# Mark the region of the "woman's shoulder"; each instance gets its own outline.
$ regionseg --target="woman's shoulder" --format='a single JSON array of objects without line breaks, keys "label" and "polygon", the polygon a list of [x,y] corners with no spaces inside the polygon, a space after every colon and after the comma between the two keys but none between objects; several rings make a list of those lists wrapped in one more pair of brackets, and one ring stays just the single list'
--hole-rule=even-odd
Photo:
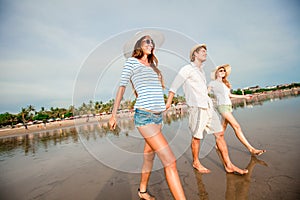
[{"label": "woman's shoulder", "polygon": [[209,83],[209,85],[216,85],[217,83],[217,81],[215,80],[211,80]]},{"label": "woman's shoulder", "polygon": [[128,62],[133,63],[137,63],[138,61],[138,59],[134,57],[130,57],[125,61]]},{"label": "woman's shoulder", "polygon": [[138,59],[137,59],[133,57],[129,57],[126,61],[124,65],[124,66],[129,67],[133,67],[138,65],[139,63]]}]

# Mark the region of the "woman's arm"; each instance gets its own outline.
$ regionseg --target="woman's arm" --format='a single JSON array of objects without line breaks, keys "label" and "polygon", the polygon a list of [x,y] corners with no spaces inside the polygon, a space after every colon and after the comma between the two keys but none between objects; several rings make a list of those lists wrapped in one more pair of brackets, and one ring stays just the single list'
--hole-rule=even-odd
[{"label": "woman's arm", "polygon": [[115,129],[116,125],[116,119],[117,111],[120,105],[120,103],[123,97],[126,87],[124,86],[120,86],[117,92],[116,97],[114,104],[114,105],[111,118],[109,120],[109,125],[111,130]]},{"label": "woman's arm", "polygon": [[241,95],[231,94],[230,92],[229,97],[232,98],[237,98],[250,99],[252,98],[252,95],[246,94],[248,95]]},{"label": "woman's arm", "polygon": [[170,108],[172,103],[173,98],[175,94],[174,92],[169,91],[168,100],[167,98],[166,106],[166,110]]}]

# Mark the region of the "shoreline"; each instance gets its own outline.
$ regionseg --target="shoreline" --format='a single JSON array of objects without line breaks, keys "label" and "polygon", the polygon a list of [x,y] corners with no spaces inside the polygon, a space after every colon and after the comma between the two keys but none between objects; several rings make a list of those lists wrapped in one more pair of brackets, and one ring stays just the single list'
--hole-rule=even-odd
[{"label": "shoreline", "polygon": [[40,132],[55,130],[62,128],[62,129],[65,128],[74,127],[77,125],[82,125],[98,123],[107,123],[109,119],[110,115],[106,115],[108,116],[101,117],[101,118],[97,116],[93,117],[90,117],[88,122],[86,118],[82,118],[70,120],[66,120],[51,122],[46,124],[38,124],[27,126],[27,129],[23,126],[16,128],[10,128],[0,129],[0,138],[9,137],[19,136],[21,135],[32,134]]},{"label": "shoreline", "polygon": [[[100,117],[96,116],[88,118],[82,118],[70,120],[65,120],[52,122],[45,124],[47,125],[41,124],[37,124],[28,126],[28,130],[23,126],[16,128],[8,128],[0,129],[0,138],[9,137],[19,136],[21,135],[32,134],[40,132],[48,131],[65,128],[72,127],[79,125],[93,124],[98,123],[103,124],[107,123],[111,115],[105,115]],[[293,88],[291,89],[279,90],[253,94],[252,98],[248,100],[242,99],[232,99],[232,103],[234,108],[239,107],[243,107],[250,104],[255,105],[261,105],[262,102],[272,99],[288,97],[289,96],[298,96],[300,93],[300,88]],[[133,113],[123,113],[119,115],[118,119],[124,118],[133,117]],[[169,109],[168,112],[174,112],[174,109]]]}]

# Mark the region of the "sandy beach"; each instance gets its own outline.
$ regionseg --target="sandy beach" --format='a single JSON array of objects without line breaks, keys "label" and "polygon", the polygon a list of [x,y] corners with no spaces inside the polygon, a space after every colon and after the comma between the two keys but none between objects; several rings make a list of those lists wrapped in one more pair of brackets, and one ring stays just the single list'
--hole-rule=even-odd
[{"label": "sandy beach", "polygon": [[[140,173],[130,173],[117,170],[98,159],[91,152],[84,142],[73,129],[72,125],[82,126],[83,135],[89,134],[89,143],[97,145],[107,159],[114,161],[120,159],[110,148],[107,152],[102,148],[106,139],[129,152],[142,152],[143,140],[135,140],[134,144],[129,141],[133,136],[134,127],[130,127],[129,135],[122,134],[114,136],[110,134],[106,135],[96,134],[99,123],[96,118],[87,122],[83,119],[74,125],[72,121],[64,123],[47,125],[47,135],[28,134],[20,140],[10,140],[7,136],[2,137],[0,163],[0,199],[87,199],[109,200],[114,199],[138,199],[137,193],[140,177]],[[238,108],[234,114],[239,121],[248,139],[253,146],[268,151],[259,157],[252,157],[246,149],[235,136],[231,128],[226,129],[226,138],[232,162],[241,168],[249,169],[249,174],[243,176],[226,173],[219,158],[218,152],[213,149],[200,161],[213,172],[209,174],[200,174],[192,168],[192,155],[188,147],[177,160],[178,170],[187,198],[192,200],[203,199],[217,200],[222,199],[252,199],[256,200],[265,199],[300,199],[300,162],[298,145],[300,141],[299,130],[300,97],[292,97],[283,100],[277,99],[254,107]],[[170,200],[172,197],[165,179],[163,169],[153,171],[149,185],[149,190],[159,200]],[[186,119],[174,116],[174,121],[169,125],[165,125],[164,131],[167,137],[174,135],[178,127],[183,127],[177,134],[184,134],[186,127]],[[124,161],[120,166],[132,166],[136,163]],[[180,144],[173,144],[173,150],[176,151]],[[39,131],[38,126],[27,131]],[[20,129],[19,134],[25,134],[24,130]],[[55,131],[57,126],[62,127],[59,131]],[[12,146],[16,146],[14,151]],[[136,165],[138,170],[140,165]]]}]

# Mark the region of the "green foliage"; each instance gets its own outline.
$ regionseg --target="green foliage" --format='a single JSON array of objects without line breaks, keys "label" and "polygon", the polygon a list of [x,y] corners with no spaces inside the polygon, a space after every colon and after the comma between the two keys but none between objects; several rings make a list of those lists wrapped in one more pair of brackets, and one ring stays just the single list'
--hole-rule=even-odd
[{"label": "green foliage", "polygon": [[16,123],[16,118],[17,120],[16,116],[7,112],[6,113],[0,114],[0,126],[12,125],[15,121]]},{"label": "green foliage", "polygon": [[73,113],[71,112],[69,112],[65,114],[64,117],[72,117],[73,115]]},{"label": "green foliage", "polygon": [[33,120],[44,120],[49,119],[49,115],[47,114],[39,113],[33,117]]},{"label": "green foliage", "polygon": [[244,94],[243,93],[241,89],[239,89],[235,91],[232,91],[232,94],[240,95]]}]

